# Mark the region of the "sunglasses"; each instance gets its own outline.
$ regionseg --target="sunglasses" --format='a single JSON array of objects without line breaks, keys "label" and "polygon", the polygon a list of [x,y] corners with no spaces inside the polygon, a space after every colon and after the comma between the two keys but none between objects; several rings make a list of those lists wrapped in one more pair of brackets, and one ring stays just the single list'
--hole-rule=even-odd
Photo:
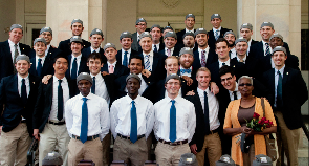
[{"label": "sunglasses", "polygon": [[239,86],[246,86],[244,85],[248,86],[252,86],[252,84],[250,83],[242,83],[244,84],[239,84]]}]

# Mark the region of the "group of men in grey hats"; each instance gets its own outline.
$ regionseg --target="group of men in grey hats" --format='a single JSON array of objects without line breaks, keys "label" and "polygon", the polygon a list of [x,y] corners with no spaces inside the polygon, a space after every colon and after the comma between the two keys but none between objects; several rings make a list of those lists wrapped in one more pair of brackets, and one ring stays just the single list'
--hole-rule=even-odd
[{"label": "group of men in grey hats", "polygon": [[[196,17],[192,14],[187,14],[185,22],[186,28],[176,33],[170,25],[163,28],[157,24],[150,26],[150,32],[146,32],[147,22],[145,18],[138,18],[135,23],[136,33],[124,32],[120,35],[121,49],[117,50],[115,44],[108,43],[101,47],[104,37],[102,29],[95,28],[90,32],[89,42],[81,38],[84,29],[83,21],[79,19],[72,20],[70,27],[72,34],[71,38],[60,42],[58,48],[51,45],[52,31],[51,27],[43,27],[34,42],[34,49],[19,42],[23,35],[23,27],[18,24],[11,25],[8,40],[0,43],[0,104],[2,108],[0,112],[0,165],[27,165],[27,151],[33,136],[40,141],[38,151],[37,164],[42,165],[55,155],[52,151],[58,150],[64,165],[77,165],[83,159],[90,159],[97,165],[109,165],[111,160],[122,160],[133,165],[143,165],[146,160],[155,160],[158,165],[179,165],[183,164],[214,165],[222,163],[227,159],[222,154],[231,155],[231,137],[223,134],[222,127],[226,108],[231,101],[240,99],[241,95],[237,88],[236,80],[244,75],[252,77],[262,85],[255,95],[266,98],[274,108],[280,130],[277,134],[279,150],[284,149],[290,165],[297,165],[297,153],[301,118],[300,107],[308,98],[308,92],[299,70],[299,59],[291,54],[281,35],[276,33],[273,24],[269,22],[263,22],[260,27],[262,42],[252,40],[253,26],[249,23],[242,24],[239,30],[240,38],[230,29],[221,27],[222,20],[220,14],[212,14],[210,23],[214,26],[209,32],[203,28],[194,28]],[[113,156],[110,156],[111,142],[113,142]],[[281,84],[281,90],[276,87]],[[280,71],[282,75],[276,73]]]}]

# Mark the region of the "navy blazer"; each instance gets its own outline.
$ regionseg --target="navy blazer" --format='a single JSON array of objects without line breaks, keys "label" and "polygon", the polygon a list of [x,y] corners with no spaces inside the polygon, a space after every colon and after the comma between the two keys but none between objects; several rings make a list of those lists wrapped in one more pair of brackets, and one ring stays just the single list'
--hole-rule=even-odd
[{"label": "navy blazer", "polygon": [[[44,62],[43,67],[42,65],[41,78],[42,78],[47,75],[53,75],[54,71],[53,66],[53,60],[55,57],[51,54],[47,54],[47,55]],[[35,56],[30,59],[30,63],[32,64],[30,67],[29,71],[30,75],[38,76],[37,73],[36,65],[38,62],[36,60],[36,56]]]},{"label": "navy blazer", "polygon": [[[209,38],[208,43],[211,49],[212,48],[216,48],[215,45],[216,40],[214,35],[213,28],[210,28],[212,29],[208,32]],[[224,34],[227,32],[234,31],[231,29],[221,27],[219,38],[223,38]]]},{"label": "navy blazer", "polygon": [[[78,75],[82,72],[88,72],[89,74],[89,67],[87,65],[87,61],[88,57],[86,57],[86,56],[82,54],[81,60],[80,62],[78,71]],[[65,74],[65,75],[67,79],[71,79],[70,71],[71,69],[71,60],[72,56],[71,54],[67,56],[68,62],[68,68]]]},{"label": "navy blazer", "polygon": [[132,49],[136,51],[140,50],[137,48],[139,48],[139,44],[137,38],[137,32],[136,32],[132,34],[132,37],[133,41],[131,46],[131,50]]},{"label": "navy blazer", "polygon": [[[278,110],[282,112],[285,123],[287,127],[291,130],[300,128],[303,124],[301,111],[301,107],[308,99],[308,92],[306,84],[301,74],[301,71],[285,66],[284,71],[282,74],[283,78],[282,83],[282,95],[283,107]],[[276,99],[275,97],[276,93],[275,80],[275,69],[273,68],[263,73],[263,83],[269,88],[270,92],[267,97],[266,97],[272,107],[275,109],[274,104]]]},{"label": "navy blazer", "polygon": [[[123,64],[122,53],[122,49],[120,49],[119,51],[118,49],[116,56],[116,60],[117,62],[121,62],[121,64]],[[135,50],[131,48],[131,53],[129,57],[131,57],[131,55],[137,55],[135,56],[139,55],[138,51]],[[128,58],[128,62],[129,60],[131,58]],[[126,67],[128,67],[127,65]]]},{"label": "navy blazer", "polygon": [[[256,58],[262,58],[266,55],[264,55],[263,42],[261,41],[255,44],[250,47],[250,52],[249,56],[252,56]],[[286,50],[287,55],[290,55],[290,52],[288,44],[284,42],[283,45],[284,48],[285,46]]]},{"label": "navy blazer", "polygon": [[[260,59],[256,59],[251,56],[247,56],[245,62],[244,67],[245,65],[245,68],[244,75],[255,78],[259,80],[261,80],[262,75],[263,71],[261,68],[262,68],[261,61]],[[232,59],[231,60],[233,64],[236,64],[238,62],[237,59],[237,57],[236,57]]]},{"label": "navy blazer", "polygon": [[[59,47],[58,47],[61,51],[62,49],[62,51],[64,55],[68,55],[72,54],[72,52],[70,46],[70,39],[69,39],[62,41],[59,43]],[[83,39],[82,38],[83,43],[83,47],[82,49],[86,48],[91,46],[91,43]]]},{"label": "navy blazer", "polygon": [[[52,103],[53,89],[53,77],[51,77],[51,78],[48,82],[48,84],[40,83],[39,89],[37,95],[37,102],[36,102],[33,116],[34,118],[32,122],[33,128],[35,129],[39,129],[39,132],[42,133],[43,129],[44,131],[45,126],[48,121],[48,116],[49,118]],[[77,90],[76,92],[77,84],[75,80],[67,80],[68,82],[69,92],[69,96],[70,98],[74,97],[74,95],[78,94]]]},{"label": "navy blazer", "polygon": [[[18,79],[17,74],[10,76],[6,77],[1,80],[0,89],[0,126],[4,126],[2,127],[3,132],[7,132],[11,131],[17,127],[20,123],[22,119],[22,115],[26,120],[27,128],[30,136],[32,136],[33,131],[32,124],[32,116],[35,104],[37,99],[38,87],[41,80],[37,77],[29,75],[29,79],[30,89],[26,105],[24,105],[21,99],[18,89]],[[3,111],[3,106],[5,107]]]},{"label": "navy blazer", "polygon": [[[0,80],[5,77],[12,75],[14,75],[14,71],[15,65],[13,64],[13,60],[9,45],[8,40],[7,40],[3,42],[0,42]],[[21,54],[29,56],[28,55],[30,50],[30,46],[29,46],[25,44],[19,43],[19,47],[20,47]]]},{"label": "navy blazer", "polygon": [[[165,63],[165,59],[168,58],[164,55],[156,53],[153,53],[153,61],[151,75],[149,78],[151,81],[157,81],[163,79],[165,79],[166,74]],[[144,59],[144,55],[142,54],[138,55]],[[145,59],[144,62],[145,64]]]},{"label": "navy blazer", "polygon": [[[114,73],[112,73],[110,74],[115,76],[115,78],[116,78],[126,75],[128,75],[130,71],[128,68],[128,67],[122,65],[121,62],[117,61],[115,66],[114,69]],[[105,63],[101,69],[101,71],[108,71],[106,72],[110,71],[108,69],[108,65],[106,62],[106,65]]]},{"label": "navy blazer", "polygon": [[[90,54],[92,54],[91,50],[90,46],[91,47],[90,45],[89,47],[85,48],[82,50],[82,54],[86,56],[87,57],[89,57]],[[105,64],[107,61],[107,59],[105,55],[104,54],[104,49],[102,48],[100,48],[100,52],[99,52],[101,56],[101,61]]]},{"label": "navy blazer", "polygon": [[[207,62],[205,66],[206,67],[207,67],[211,64],[217,61],[218,61],[218,57],[214,50],[213,51],[210,47],[210,50],[208,54],[208,57]],[[192,63],[193,68],[197,69],[201,67],[199,56],[199,52],[198,49],[194,51],[194,60],[193,65]]]}]

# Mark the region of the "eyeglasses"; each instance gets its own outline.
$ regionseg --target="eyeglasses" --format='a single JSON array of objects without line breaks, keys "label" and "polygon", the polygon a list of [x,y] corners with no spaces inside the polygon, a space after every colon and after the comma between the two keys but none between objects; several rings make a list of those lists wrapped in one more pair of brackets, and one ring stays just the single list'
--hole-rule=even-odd
[{"label": "eyeglasses", "polygon": [[242,83],[244,84],[239,84],[239,86],[246,86],[244,85],[248,86],[252,86],[252,84],[250,83]]},{"label": "eyeglasses", "polygon": [[221,82],[229,81],[233,78],[231,77],[225,79],[221,79]]}]

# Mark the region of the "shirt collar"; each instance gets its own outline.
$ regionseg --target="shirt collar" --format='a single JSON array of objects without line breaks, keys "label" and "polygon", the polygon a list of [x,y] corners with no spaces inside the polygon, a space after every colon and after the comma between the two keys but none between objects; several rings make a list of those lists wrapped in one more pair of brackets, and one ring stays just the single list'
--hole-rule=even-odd
[{"label": "shirt collar", "polygon": [[98,72],[96,76],[94,76],[90,73],[91,78],[95,77],[96,80],[100,80],[103,79],[103,78],[100,72],[99,73]]},{"label": "shirt collar", "polygon": [[82,55],[81,53],[78,57],[74,57],[72,53],[71,56],[72,59],[77,58],[77,60],[81,60]]},{"label": "shirt collar", "polygon": [[38,63],[38,59],[42,59],[43,63],[45,60],[46,56],[45,53],[43,58],[42,56],[42,58],[36,55],[36,59]]},{"label": "shirt collar", "polygon": [[90,47],[91,51],[92,54],[93,50],[95,50],[96,53],[100,53],[100,47],[96,48],[98,49],[93,49],[94,48]]},{"label": "shirt collar", "polygon": [[[178,96],[174,99],[175,103],[176,103],[180,102],[178,103],[182,102],[180,101],[180,97]],[[167,95],[166,99],[168,99],[168,102],[171,102],[172,98],[171,100]]]},{"label": "shirt collar", "polygon": [[129,96],[130,95],[127,95],[125,96],[127,103],[131,104],[133,100],[136,104],[138,104],[140,99],[140,95],[138,94],[136,98],[137,99],[132,100]]},{"label": "shirt collar", "polygon": [[[193,31],[194,34],[194,27],[192,30],[190,30],[186,28],[186,33],[188,33],[190,32],[188,31]],[[192,33],[192,32],[191,32],[191,33]]]},{"label": "shirt collar", "polygon": [[112,66],[115,67],[117,61],[115,61],[115,62],[111,64],[112,63],[107,62],[108,64],[108,68],[110,65],[114,65]]},{"label": "shirt collar", "polygon": [[[56,76],[53,76],[53,83],[58,83],[58,79],[59,80]],[[67,83],[67,80],[65,76],[62,80],[64,82],[62,83]]]},{"label": "shirt collar", "polygon": [[223,63],[226,63],[224,64],[230,66],[230,59],[224,62],[220,62],[222,61],[218,60],[220,65]]},{"label": "shirt collar", "polygon": [[206,91],[208,95],[210,92],[209,88],[208,88],[204,90],[203,90],[199,88],[197,88],[197,92],[200,94],[203,94],[205,90]]},{"label": "shirt collar", "polygon": [[[266,42],[262,40],[263,46],[263,47],[267,45],[265,45]],[[269,43],[268,42],[268,44],[269,44]]]},{"label": "shirt collar", "polygon": [[[240,59],[237,55],[236,57],[238,62],[240,61]],[[244,63],[246,61],[246,57],[247,57],[246,55],[243,59]]]},{"label": "shirt collar", "polygon": [[[11,45],[15,46],[15,43],[11,41],[8,39],[9,46],[10,45]],[[17,44],[19,47],[19,42]]]},{"label": "shirt collar", "polygon": [[49,49],[51,45],[52,44],[48,44],[47,47],[48,48],[45,50],[49,50]]},{"label": "shirt collar", "polygon": [[[94,98],[94,94],[90,92],[89,93],[86,98],[89,100],[93,99]],[[83,100],[83,98],[85,98],[80,92],[78,95],[79,100]]]},{"label": "shirt collar", "polygon": [[210,47],[208,46],[204,49],[202,49],[198,47],[198,52],[202,52],[200,51],[205,50],[208,54],[209,52]]},{"label": "shirt collar", "polygon": [[217,32],[215,31],[218,30],[220,31],[221,30],[221,26],[217,29],[213,27],[213,32]]},{"label": "shirt collar", "polygon": [[[171,51],[175,51],[174,50],[175,47],[172,47],[171,50]],[[165,51],[169,50],[168,49],[168,47],[165,47]]]},{"label": "shirt collar", "polygon": [[25,79],[25,82],[29,80],[29,72],[28,75],[26,78],[22,78],[19,74],[17,74],[18,78],[18,82],[22,82],[22,79]]},{"label": "shirt collar", "polygon": [[[284,72],[285,65],[279,70],[282,76],[283,76],[283,72]],[[278,73],[278,69],[276,68],[275,68],[275,73],[276,77],[278,74],[277,71]]]},{"label": "shirt collar", "polygon": [[143,51],[144,58],[146,55],[150,55],[150,57],[153,57],[153,50],[151,50],[149,54],[145,54]]},{"label": "shirt collar", "polygon": [[131,47],[127,50],[125,50],[126,49],[122,48],[122,53],[125,54],[125,51],[129,51],[128,52],[128,54],[131,54]]}]

